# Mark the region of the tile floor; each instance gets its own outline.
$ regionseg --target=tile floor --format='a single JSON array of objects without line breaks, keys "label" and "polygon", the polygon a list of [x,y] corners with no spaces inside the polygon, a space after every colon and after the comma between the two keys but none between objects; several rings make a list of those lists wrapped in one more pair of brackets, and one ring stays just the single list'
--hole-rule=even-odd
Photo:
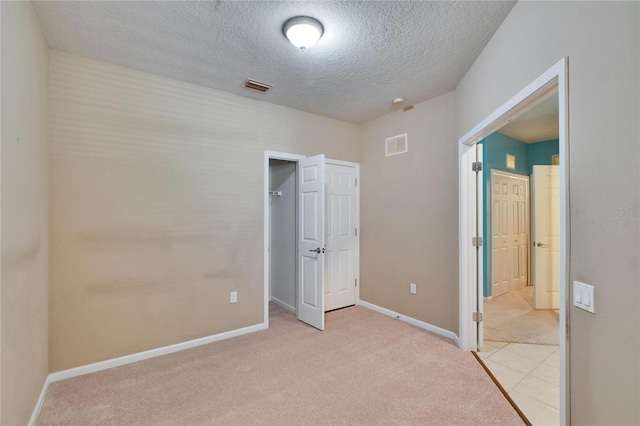
[{"label": "tile floor", "polygon": [[514,401],[533,425],[559,425],[559,355],[558,346],[547,345],[487,341],[478,355]]}]

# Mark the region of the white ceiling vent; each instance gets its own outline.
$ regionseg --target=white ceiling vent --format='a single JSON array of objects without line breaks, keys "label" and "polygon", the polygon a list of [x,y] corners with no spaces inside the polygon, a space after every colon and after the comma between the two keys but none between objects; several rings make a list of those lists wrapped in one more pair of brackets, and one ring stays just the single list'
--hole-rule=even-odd
[{"label": "white ceiling vent", "polygon": [[405,153],[408,151],[408,137],[406,133],[400,135],[388,138],[385,141],[385,155],[390,156]]},{"label": "white ceiling vent", "polygon": [[244,83],[244,87],[262,92],[266,92],[272,89],[273,85],[272,85],[265,83],[250,79],[246,79]]}]

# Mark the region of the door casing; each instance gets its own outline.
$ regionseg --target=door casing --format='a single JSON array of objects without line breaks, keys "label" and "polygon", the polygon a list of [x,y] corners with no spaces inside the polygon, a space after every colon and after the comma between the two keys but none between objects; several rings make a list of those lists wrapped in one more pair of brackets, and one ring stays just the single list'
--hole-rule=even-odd
[{"label": "door casing", "polygon": [[[306,158],[305,155],[294,154],[275,151],[265,151],[264,158],[264,173],[263,180],[264,186],[263,190],[264,198],[263,217],[264,229],[263,248],[264,268],[263,310],[264,314],[263,319],[264,326],[268,328],[269,324],[269,286],[270,268],[269,245],[270,241],[269,228],[270,221],[269,186],[269,160],[283,160],[298,163],[299,160]],[[332,164],[355,167],[358,183],[356,186],[356,227],[360,230],[360,205],[359,164],[352,162],[329,159],[324,160],[326,164]],[[360,259],[360,239],[358,234],[356,241],[356,275],[358,282],[356,289],[356,304],[360,304],[360,275],[359,271]]]},{"label": "door casing", "polygon": [[482,235],[482,209],[478,209],[477,201],[483,197],[482,185],[477,185],[477,175],[472,169],[472,163],[476,161],[476,143],[499,129],[511,119],[541,102],[552,94],[558,92],[559,112],[560,195],[560,218],[561,222],[560,249],[560,305],[559,328],[560,374],[560,424],[570,424],[569,354],[570,350],[567,329],[569,310],[569,278],[568,263],[570,258],[569,241],[570,223],[569,196],[569,114],[568,57],[564,57],[544,73],[459,139],[459,323],[460,347],[465,350],[477,350],[479,327],[473,320],[472,313],[481,310],[483,290],[483,276],[478,274],[482,251],[472,246],[472,238]]}]

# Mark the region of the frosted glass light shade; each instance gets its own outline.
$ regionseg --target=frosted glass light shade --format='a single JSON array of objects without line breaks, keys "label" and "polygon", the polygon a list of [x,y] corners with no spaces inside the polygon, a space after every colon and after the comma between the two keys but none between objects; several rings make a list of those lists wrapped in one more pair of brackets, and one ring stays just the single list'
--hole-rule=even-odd
[{"label": "frosted glass light shade", "polygon": [[323,34],[323,25],[317,20],[310,17],[299,16],[290,19],[284,24],[283,33],[293,45],[303,50],[310,47],[314,46]]}]

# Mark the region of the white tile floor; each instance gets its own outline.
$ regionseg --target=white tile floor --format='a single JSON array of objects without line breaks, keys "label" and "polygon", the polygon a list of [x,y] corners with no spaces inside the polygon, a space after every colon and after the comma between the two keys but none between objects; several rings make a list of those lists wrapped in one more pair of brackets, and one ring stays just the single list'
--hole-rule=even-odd
[{"label": "white tile floor", "polygon": [[558,346],[486,341],[484,346],[478,355],[514,401],[533,425],[559,425],[559,357]]}]

